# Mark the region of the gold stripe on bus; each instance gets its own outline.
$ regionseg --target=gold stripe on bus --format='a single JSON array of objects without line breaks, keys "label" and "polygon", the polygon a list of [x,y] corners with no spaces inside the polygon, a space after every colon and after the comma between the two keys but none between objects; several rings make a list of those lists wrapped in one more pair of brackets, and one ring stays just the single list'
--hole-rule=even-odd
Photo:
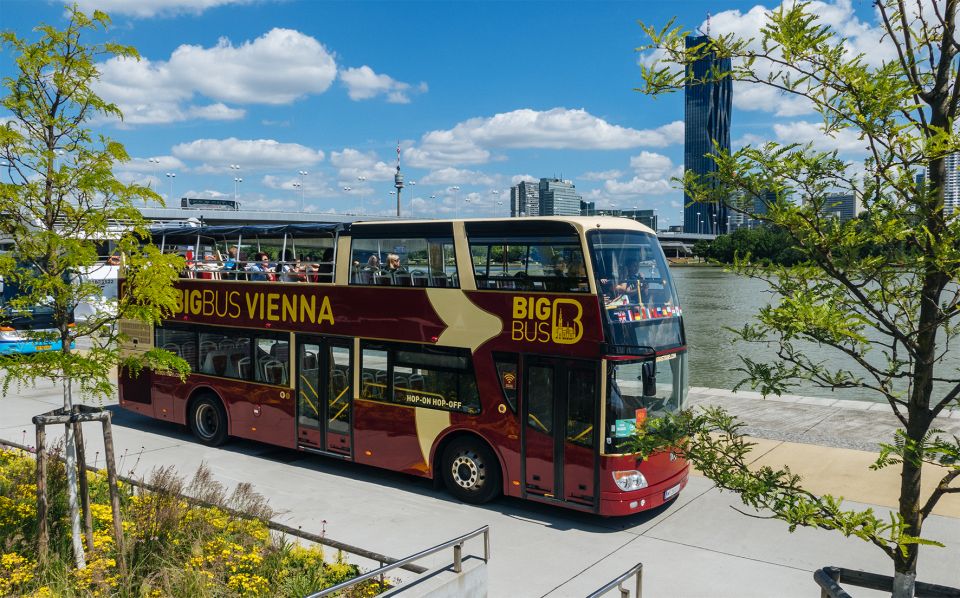
[{"label": "gold stripe on bus", "polygon": [[451,421],[450,412],[441,410],[422,407],[415,407],[415,421],[418,441],[423,459],[429,471],[431,465],[430,458],[430,451],[437,437],[447,428],[451,425]]}]

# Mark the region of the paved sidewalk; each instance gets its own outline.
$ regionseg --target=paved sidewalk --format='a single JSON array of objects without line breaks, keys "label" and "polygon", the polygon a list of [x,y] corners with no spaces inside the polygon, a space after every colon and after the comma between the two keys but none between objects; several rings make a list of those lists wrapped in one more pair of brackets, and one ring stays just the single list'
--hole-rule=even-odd
[{"label": "paved sidewalk", "polygon": [[[627,518],[605,519],[513,499],[503,499],[481,507],[460,504],[426,480],[244,441],[235,441],[217,450],[195,443],[183,429],[113,408],[117,451],[123,473],[147,474],[153,467],[171,465],[186,476],[205,462],[217,479],[232,485],[246,480],[269,498],[281,521],[337,540],[393,556],[405,556],[486,524],[491,525],[490,595],[496,597],[583,596],[641,560],[644,564],[644,591],[647,596],[709,597],[726,596],[815,596],[820,593],[812,581],[812,571],[826,564],[884,572],[892,571],[884,554],[866,543],[821,530],[800,529],[791,535],[781,522],[744,516],[730,507],[742,508],[734,496],[717,491],[705,478],[694,476],[676,501],[661,509]],[[854,409],[738,398],[711,391],[694,393],[694,402],[726,402],[742,409],[754,436],[775,436],[757,449],[767,460],[778,454],[769,447],[821,447],[803,443],[834,415],[843,421]],[[59,390],[50,387],[15,390],[0,400],[0,438],[33,445],[32,416],[60,405]],[[957,552],[960,547],[960,518],[934,515],[928,522],[924,536],[947,543],[948,549],[921,547],[920,579],[960,587]],[[843,478],[852,464],[848,453],[862,459],[865,453],[850,447],[804,457],[823,467],[827,455],[839,455],[826,469]],[[102,464],[102,446],[90,432],[88,457]],[[790,430],[803,412],[819,423],[804,430]],[[450,554],[444,553],[423,564],[429,566],[449,563]],[[477,540],[467,544],[467,552],[479,553],[483,548]],[[881,429],[871,415],[863,424],[877,433]],[[796,437],[775,437],[786,433],[801,433]],[[881,595],[857,592],[857,596]]]}]

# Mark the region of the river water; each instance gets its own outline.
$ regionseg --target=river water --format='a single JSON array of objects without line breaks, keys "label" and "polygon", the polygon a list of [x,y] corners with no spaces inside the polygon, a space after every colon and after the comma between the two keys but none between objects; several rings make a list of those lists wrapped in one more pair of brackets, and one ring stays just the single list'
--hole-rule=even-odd
[{"label": "river water", "polygon": [[[734,335],[725,328],[741,328],[745,323],[753,321],[760,308],[776,299],[763,282],[736,275],[717,267],[673,267],[671,271],[678,291],[683,312],[689,350],[690,386],[732,389],[745,375],[735,369],[742,366],[741,355],[759,362],[771,363],[772,348],[751,343],[735,342]],[[856,400],[883,400],[874,392],[857,389],[825,389],[804,381],[787,393],[799,395]],[[836,365],[856,372],[860,371],[851,359],[832,349],[819,347],[812,343],[804,346],[810,357],[830,360]],[[948,353],[946,360],[955,367],[960,366],[960,350]],[[748,384],[741,389],[751,390]]]}]

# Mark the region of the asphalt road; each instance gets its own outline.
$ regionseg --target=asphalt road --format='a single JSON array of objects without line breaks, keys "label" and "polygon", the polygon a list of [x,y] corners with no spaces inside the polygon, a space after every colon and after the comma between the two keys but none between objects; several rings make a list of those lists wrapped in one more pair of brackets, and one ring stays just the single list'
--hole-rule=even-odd
[{"label": "asphalt road", "polygon": [[[695,475],[677,500],[660,509],[622,519],[606,519],[512,499],[502,499],[481,507],[459,503],[427,480],[240,440],[213,450],[197,443],[181,428],[135,415],[111,406],[121,473],[145,476],[155,467],[171,466],[187,477],[204,462],[218,479],[228,485],[249,481],[280,513],[277,520],[327,537],[395,557],[405,556],[487,524],[491,526],[490,596],[583,596],[638,562],[643,562],[645,596],[816,596],[820,592],[812,580],[813,570],[831,564],[891,574],[892,568],[881,551],[857,539],[846,539],[834,532],[801,529],[791,534],[782,522],[741,515],[736,497],[718,491],[706,480]],[[0,438],[33,445],[32,416],[62,404],[58,388],[11,389],[10,395],[0,398]],[[922,547],[920,580],[960,586],[956,555],[960,541],[960,518],[933,516],[924,536],[948,543],[949,549]],[[102,465],[102,446],[91,428],[86,434],[90,462]],[[445,552],[421,564],[445,567],[453,556]],[[482,554],[482,543],[476,539],[467,544],[466,553]]]}]

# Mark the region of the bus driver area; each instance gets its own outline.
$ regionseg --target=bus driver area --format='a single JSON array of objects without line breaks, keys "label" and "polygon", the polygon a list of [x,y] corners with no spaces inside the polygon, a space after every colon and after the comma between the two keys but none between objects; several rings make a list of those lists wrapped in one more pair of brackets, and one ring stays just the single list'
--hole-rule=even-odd
[{"label": "bus driver area", "polygon": [[[136,378],[123,371],[120,381],[121,406],[147,416],[188,425],[200,442],[216,447],[233,436],[441,480],[456,499],[479,504],[502,494],[605,515],[623,515],[654,507],[676,496],[687,480],[688,464],[665,452],[642,462],[624,450],[625,442],[643,419],[682,408],[687,394],[686,347],[681,313],[662,251],[652,230],[625,219],[553,217],[503,220],[361,222],[250,226],[165,227],[153,231],[154,242],[168,253],[215,256],[213,260],[195,260],[177,283],[180,298],[174,314],[155,328],[121,324],[132,340],[125,350],[165,349],[189,362],[188,380],[146,372]],[[323,264],[324,277],[299,276],[297,264]]]}]

